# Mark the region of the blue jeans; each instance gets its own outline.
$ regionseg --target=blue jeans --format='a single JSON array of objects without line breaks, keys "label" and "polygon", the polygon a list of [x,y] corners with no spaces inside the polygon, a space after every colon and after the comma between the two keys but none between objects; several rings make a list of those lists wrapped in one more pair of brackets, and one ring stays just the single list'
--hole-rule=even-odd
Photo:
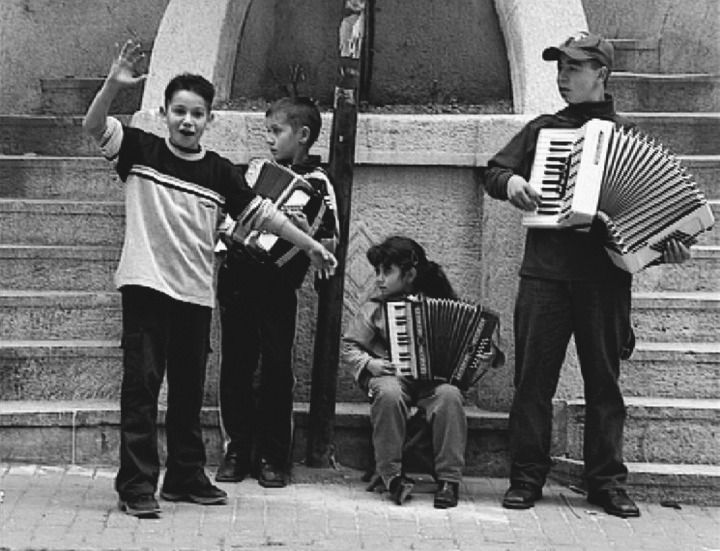
[{"label": "blue jeans", "polygon": [[550,453],[552,418],[552,402],[570,337],[574,335],[583,379],[586,405],[583,452],[585,480],[590,491],[623,486],[628,472],[623,462],[622,451],[625,408],[619,385],[620,354],[630,335],[630,286],[613,282],[574,282],[538,279],[523,277],[520,282],[514,317],[515,349],[515,392],[510,414],[511,482],[525,482],[541,488],[551,467]]}]

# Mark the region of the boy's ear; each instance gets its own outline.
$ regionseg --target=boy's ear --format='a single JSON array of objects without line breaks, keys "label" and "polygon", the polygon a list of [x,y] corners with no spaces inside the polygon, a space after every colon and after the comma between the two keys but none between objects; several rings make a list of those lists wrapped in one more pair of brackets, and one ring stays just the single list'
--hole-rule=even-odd
[{"label": "boy's ear", "polygon": [[304,125],[299,130],[299,142],[304,145],[307,145],[308,142],[310,137],[310,130],[308,126]]}]

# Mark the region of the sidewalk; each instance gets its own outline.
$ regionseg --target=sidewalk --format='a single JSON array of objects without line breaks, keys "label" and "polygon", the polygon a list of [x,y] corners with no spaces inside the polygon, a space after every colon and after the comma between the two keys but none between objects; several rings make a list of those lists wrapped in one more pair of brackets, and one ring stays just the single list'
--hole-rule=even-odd
[{"label": "sidewalk", "polygon": [[184,503],[160,502],[163,512],[160,519],[139,520],[118,511],[113,486],[114,468],[59,467],[0,463],[0,551],[35,550],[210,550],[350,550],[369,549],[381,551],[408,550],[546,550],[699,551],[720,550],[720,509],[683,505],[678,510],[653,503],[640,503],[641,518],[626,520],[610,516],[568,489],[553,484],[545,487],[545,498],[532,509],[517,512],[504,509],[499,504],[507,482],[501,479],[469,478],[463,482],[460,506],[446,511],[432,508],[432,487],[422,483],[410,501],[401,508],[391,503],[384,494],[366,492],[358,471],[314,469],[296,465],[293,484],[283,489],[264,489],[251,479],[238,484],[220,484],[229,494],[229,505],[206,507]]}]

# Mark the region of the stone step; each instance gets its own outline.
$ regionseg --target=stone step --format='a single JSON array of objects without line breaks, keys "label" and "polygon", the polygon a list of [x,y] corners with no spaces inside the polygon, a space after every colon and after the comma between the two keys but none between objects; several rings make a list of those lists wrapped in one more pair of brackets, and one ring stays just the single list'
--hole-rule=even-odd
[{"label": "stone step", "polygon": [[[54,115],[65,115],[84,114],[104,81],[104,77],[66,77],[64,78],[54,78],[40,79],[41,99],[41,110],[43,114]],[[144,89],[144,82],[139,85],[121,89],[110,106],[109,113],[114,114],[120,113],[130,114],[140,109],[141,100]]]},{"label": "stone step", "polygon": [[33,155],[0,156],[0,198],[31,199],[59,199],[69,201],[123,201],[123,187],[111,164],[101,157],[53,157]]},{"label": "stone step", "polygon": [[9,340],[119,340],[121,331],[121,312],[120,295],[116,292],[50,291],[22,291],[0,290],[0,311],[4,312],[0,319],[0,341]]},{"label": "stone step", "polygon": [[122,355],[118,340],[110,341],[16,341],[2,340],[0,344],[0,401],[11,400],[80,400],[103,399],[119,400],[121,375]]},{"label": "stone step", "polygon": [[633,72],[613,71],[610,77],[608,90],[614,97],[618,108],[625,111],[648,112],[720,112],[720,75],[691,73],[686,74],[639,73]]},{"label": "stone step", "polygon": [[0,243],[22,245],[111,245],[118,246],[122,243],[124,231],[124,203],[120,202],[81,201],[67,202],[51,200],[30,200],[0,199]]},{"label": "stone step", "polygon": [[[709,506],[720,506],[720,467],[713,465],[642,463],[628,462],[627,466],[629,471],[627,484],[629,493],[635,500],[659,503],[666,501],[676,502],[680,504],[689,504]],[[550,476],[553,480],[566,485],[582,486],[583,463],[579,460],[562,457],[556,457]]]},{"label": "stone step", "polygon": [[[720,398],[708,399],[695,399],[628,397],[625,400],[627,415],[625,424],[623,453],[626,461],[649,463],[675,463],[720,465],[720,440],[717,436],[717,428],[720,423]],[[564,403],[564,427],[558,432],[567,439],[558,443],[568,457],[575,459],[583,459],[583,433],[585,421],[585,400],[571,400]]]},{"label": "stone step", "polygon": [[[100,156],[99,149],[92,139],[82,131],[82,116],[49,116],[27,115],[0,115],[0,154],[9,155],[21,155],[31,153],[39,155],[68,156]],[[118,118],[124,122],[129,122],[130,116],[119,114]]]},{"label": "stone step", "polygon": [[637,124],[639,130],[656,139],[672,153],[678,155],[717,155],[720,141],[720,113],[694,113],[690,112],[660,113],[626,112],[622,113]]},{"label": "stone step", "polygon": [[[1,400],[0,405],[0,461],[23,461],[47,464],[88,464],[117,465],[119,441],[119,405],[117,401],[95,400],[53,401]],[[468,425],[468,443],[466,451],[466,475],[507,477],[507,414],[467,407]],[[344,466],[366,470],[370,464],[370,437],[369,406],[364,403],[337,403],[335,410],[335,459]],[[222,441],[217,408],[207,407],[202,410],[201,418],[209,465],[218,465],[222,455]],[[309,405],[299,402],[295,407],[295,433],[294,460],[299,461],[305,460]],[[165,410],[162,406],[159,413],[161,454],[165,456]]]},{"label": "stone step", "polygon": [[678,157],[682,164],[686,167],[688,172],[694,177],[701,191],[705,194],[708,199],[720,199],[720,155],[682,155]]},{"label": "stone step", "polygon": [[628,397],[657,397],[691,399],[716,399],[720,394],[720,342],[709,342],[705,343],[695,342],[686,343],[670,342],[638,342],[635,350],[630,359],[622,364],[620,380],[624,395]]},{"label": "stone step", "polygon": [[618,71],[641,72],[660,72],[660,46],[658,37],[625,37],[623,38],[609,38],[608,40],[613,44],[614,50],[614,70]]},{"label": "stone step", "polygon": [[663,264],[647,268],[636,274],[633,279],[633,291],[638,292],[661,291],[720,291],[720,246],[716,245],[710,246],[702,246],[696,245],[691,248],[692,258],[681,264]]},{"label": "stone step", "polygon": [[633,295],[632,320],[639,341],[664,342],[716,342],[718,338],[718,327],[720,327],[720,292],[677,292],[664,291],[660,292],[641,292]]},{"label": "stone step", "polygon": [[98,246],[74,246],[0,245],[0,289],[13,290],[54,290],[77,291],[102,290],[109,291],[114,289],[113,277],[120,254],[120,249],[116,247]]}]

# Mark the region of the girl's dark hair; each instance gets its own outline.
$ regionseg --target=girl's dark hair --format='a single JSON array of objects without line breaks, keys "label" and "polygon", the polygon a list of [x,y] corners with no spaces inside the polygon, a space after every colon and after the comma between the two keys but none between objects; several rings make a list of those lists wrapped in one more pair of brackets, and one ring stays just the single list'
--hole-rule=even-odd
[{"label": "girl's dark hair", "polygon": [[172,99],[173,95],[177,92],[183,90],[187,90],[196,93],[203,98],[207,106],[208,111],[211,110],[214,99],[215,89],[212,83],[200,75],[187,73],[183,73],[175,76],[170,80],[165,89],[164,95],[165,105],[167,107]]},{"label": "girl's dark hair", "polygon": [[293,130],[297,130],[303,126],[307,126],[310,132],[307,147],[311,147],[317,140],[321,129],[322,121],[319,109],[315,101],[311,98],[303,96],[295,96],[281,98],[272,103],[266,112],[266,118],[279,113],[283,113]]},{"label": "girl's dark hair", "polygon": [[387,269],[396,264],[404,274],[414,267],[417,273],[414,283],[414,291],[422,293],[430,297],[457,299],[457,296],[440,265],[427,259],[426,253],[422,246],[412,239],[402,236],[390,236],[378,245],[371,246],[366,255],[368,260],[374,268],[382,267]]}]

